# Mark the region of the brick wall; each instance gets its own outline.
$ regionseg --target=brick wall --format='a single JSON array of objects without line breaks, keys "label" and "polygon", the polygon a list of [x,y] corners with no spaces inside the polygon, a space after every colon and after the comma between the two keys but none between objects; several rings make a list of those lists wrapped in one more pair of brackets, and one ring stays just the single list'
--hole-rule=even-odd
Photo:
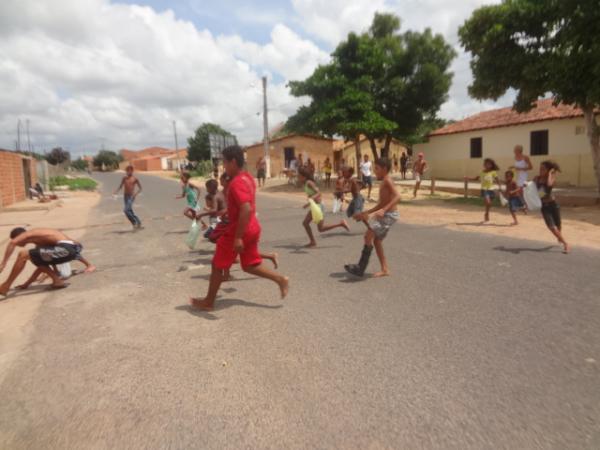
[{"label": "brick wall", "polygon": [[8,206],[16,202],[25,200],[27,197],[26,193],[23,166],[24,159],[30,167],[32,186],[36,183],[37,179],[36,170],[36,164],[35,160],[23,156],[9,151],[0,150],[0,208]]}]

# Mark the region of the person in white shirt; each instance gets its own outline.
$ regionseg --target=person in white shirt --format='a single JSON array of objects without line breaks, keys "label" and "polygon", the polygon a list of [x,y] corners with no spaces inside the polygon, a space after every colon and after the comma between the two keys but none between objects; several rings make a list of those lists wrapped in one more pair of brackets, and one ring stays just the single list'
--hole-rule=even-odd
[{"label": "person in white shirt", "polygon": [[360,165],[360,169],[362,176],[362,180],[363,186],[368,186],[368,200],[371,200],[371,192],[373,183],[372,182],[372,163],[369,159],[369,157],[366,153],[363,158],[363,162]]}]

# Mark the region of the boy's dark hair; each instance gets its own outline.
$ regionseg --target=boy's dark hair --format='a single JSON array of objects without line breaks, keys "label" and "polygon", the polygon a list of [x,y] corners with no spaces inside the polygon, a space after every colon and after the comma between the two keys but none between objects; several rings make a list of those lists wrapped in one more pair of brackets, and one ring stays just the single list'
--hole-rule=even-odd
[{"label": "boy's dark hair", "polygon": [[312,172],[306,168],[303,167],[298,170],[298,174],[307,179],[314,182],[314,180]]},{"label": "boy's dark hair", "polygon": [[135,168],[131,165],[129,165],[126,167],[126,171],[131,170],[133,171],[134,169]]},{"label": "boy's dark hair", "polygon": [[26,229],[22,227],[15,227],[10,233],[10,239],[13,239],[17,237],[23,233],[26,232]]},{"label": "boy's dark hair", "polygon": [[514,177],[514,172],[513,174],[512,170],[507,170],[505,173],[505,177]]},{"label": "boy's dark hair", "polygon": [[207,190],[214,189],[218,189],[218,184],[217,180],[213,179],[209,179],[205,184]]},{"label": "boy's dark hair", "polygon": [[181,177],[185,179],[187,181],[191,178],[191,174],[188,172],[182,172],[181,175]]},{"label": "boy's dark hair", "polygon": [[244,152],[242,148],[238,145],[234,145],[227,147],[223,150],[222,155],[224,160],[229,161],[227,162],[235,161],[238,167],[239,168],[243,168],[245,163]]},{"label": "boy's dark hair", "polygon": [[557,172],[561,172],[560,166],[555,162],[551,160],[546,160],[541,163],[541,165],[545,166],[548,171],[553,170],[554,170]]},{"label": "boy's dark hair", "polygon": [[342,172],[346,172],[351,176],[353,176],[354,172],[354,168],[349,166],[346,166],[342,171]]},{"label": "boy's dark hair", "polygon": [[376,160],[375,164],[381,168],[385,169],[388,173],[391,169],[391,162],[388,158],[384,157],[381,157]]},{"label": "boy's dark hair", "polygon": [[491,170],[499,170],[499,167],[493,159],[489,158],[485,158],[484,161],[484,166],[485,168],[488,164],[491,166]]}]

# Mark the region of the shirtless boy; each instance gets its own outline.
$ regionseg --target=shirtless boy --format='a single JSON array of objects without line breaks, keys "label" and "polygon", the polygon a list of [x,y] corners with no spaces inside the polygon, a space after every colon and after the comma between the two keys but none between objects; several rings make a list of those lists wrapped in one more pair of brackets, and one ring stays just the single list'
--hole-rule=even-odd
[{"label": "shirtless boy", "polygon": [[19,252],[17,259],[8,278],[0,287],[0,295],[6,295],[14,281],[23,270],[28,260],[32,262],[37,268],[28,281],[19,287],[24,289],[42,274],[49,276],[52,280],[52,289],[59,289],[67,286],[56,271],[50,267],[76,260],[82,261],[86,266],[85,273],[93,272],[96,268],[84,259],[81,255],[82,248],[81,244],[71,239],[60,231],[52,229],[33,229],[28,231],[23,228],[14,228],[10,234],[10,240],[6,248],[5,254],[0,267],[0,274],[3,270],[16,247],[24,247],[28,244],[33,244],[37,247],[28,250],[24,249]]},{"label": "shirtless boy", "polygon": [[377,205],[371,209],[365,212],[357,213],[354,218],[368,223],[369,228],[365,234],[364,239],[364,245],[359,263],[345,265],[346,271],[356,276],[363,276],[368,264],[374,246],[381,265],[381,271],[374,274],[373,277],[383,277],[389,275],[389,268],[384,253],[382,243],[392,225],[397,221],[399,216],[397,204],[400,200],[400,196],[389,174],[391,167],[390,161],[386,158],[379,158],[375,164],[375,174],[377,178],[381,183],[379,198]]},{"label": "shirtless boy", "polygon": [[421,182],[424,175],[428,168],[428,164],[424,158],[424,153],[420,152],[413,166],[413,176],[416,181],[413,194],[413,198],[417,198],[417,193],[420,188]]},{"label": "shirtless boy", "polygon": [[243,149],[237,145],[228,147],[222,151],[224,169],[231,179],[228,187],[227,198],[227,210],[229,222],[224,233],[218,240],[215,254],[213,258],[211,276],[207,296],[201,299],[191,297],[190,302],[192,307],[203,310],[213,310],[216,297],[224,276],[224,272],[230,268],[239,254],[242,269],[247,273],[273,281],[279,286],[282,299],[287,295],[289,286],[288,278],[264,267],[258,248],[261,232],[261,228],[256,216],[256,206],[255,201],[256,185],[252,176],[243,169],[245,161]]},{"label": "shirtless boy", "polygon": [[[122,179],[121,183],[114,193],[115,196],[123,187],[124,193],[124,213],[133,226],[134,230],[143,228],[141,221],[132,209],[134,201],[138,194],[142,192],[142,187],[140,181],[133,175],[134,169],[130,164],[126,169],[126,176]],[[138,189],[136,193],[136,185]]]}]

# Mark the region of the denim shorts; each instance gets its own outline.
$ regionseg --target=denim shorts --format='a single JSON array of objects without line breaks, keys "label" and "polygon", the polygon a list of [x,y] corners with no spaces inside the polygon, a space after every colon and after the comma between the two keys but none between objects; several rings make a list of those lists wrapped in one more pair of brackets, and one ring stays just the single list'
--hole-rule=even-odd
[{"label": "denim shorts", "polygon": [[512,197],[508,199],[509,203],[509,207],[510,211],[515,212],[519,210],[520,209],[524,208],[524,205],[520,197]]},{"label": "denim shorts", "polygon": [[481,190],[481,196],[484,198],[489,198],[490,200],[494,200],[496,195],[494,190]]}]

